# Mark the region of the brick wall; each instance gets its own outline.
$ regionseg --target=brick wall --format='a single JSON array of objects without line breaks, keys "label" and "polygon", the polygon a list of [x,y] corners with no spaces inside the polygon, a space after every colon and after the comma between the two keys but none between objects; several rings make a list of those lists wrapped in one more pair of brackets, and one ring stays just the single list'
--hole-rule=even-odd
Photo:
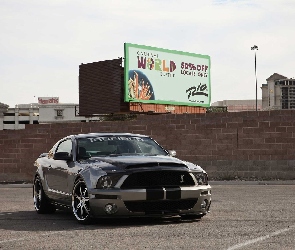
[{"label": "brick wall", "polygon": [[0,131],[0,182],[7,181],[31,181],[35,170],[33,163],[40,153],[49,151],[52,145],[62,137],[70,134],[94,132],[126,132],[147,134],[151,136],[167,149],[175,149],[179,158],[193,162],[203,167],[208,172],[210,179],[239,179],[252,180],[259,179],[263,180],[276,179],[295,179],[295,111],[288,110],[284,111],[272,111],[225,113],[191,114],[139,115],[134,121],[115,121],[57,124],[44,124],[26,125],[26,130]]}]

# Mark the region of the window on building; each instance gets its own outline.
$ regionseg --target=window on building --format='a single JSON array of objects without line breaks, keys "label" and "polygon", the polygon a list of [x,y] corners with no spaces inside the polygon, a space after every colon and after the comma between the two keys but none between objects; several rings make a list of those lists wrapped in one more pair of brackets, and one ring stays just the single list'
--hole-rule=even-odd
[{"label": "window on building", "polygon": [[30,124],[30,121],[28,120],[24,121],[19,121],[19,124]]},{"label": "window on building", "polygon": [[56,110],[56,115],[59,117],[63,116],[63,110]]},{"label": "window on building", "polygon": [[288,87],[282,87],[281,90],[281,101],[282,109],[287,109],[289,108],[288,91]]}]

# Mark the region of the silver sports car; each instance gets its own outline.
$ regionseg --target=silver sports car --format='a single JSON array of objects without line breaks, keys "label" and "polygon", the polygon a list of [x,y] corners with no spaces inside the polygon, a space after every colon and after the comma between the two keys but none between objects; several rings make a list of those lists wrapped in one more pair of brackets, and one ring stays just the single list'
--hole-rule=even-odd
[{"label": "silver sports car", "polygon": [[145,216],[152,217],[180,216],[188,218],[200,218],[209,212],[211,201],[211,187],[208,183],[207,173],[198,165],[175,158],[175,151],[167,151],[149,136],[126,133],[88,133],[68,136],[58,141],[48,153],[41,154],[34,164],[37,168],[34,178],[33,190],[34,206],[38,213],[52,213],[57,209],[69,208],[79,223],[88,224],[94,216],[107,218]]}]

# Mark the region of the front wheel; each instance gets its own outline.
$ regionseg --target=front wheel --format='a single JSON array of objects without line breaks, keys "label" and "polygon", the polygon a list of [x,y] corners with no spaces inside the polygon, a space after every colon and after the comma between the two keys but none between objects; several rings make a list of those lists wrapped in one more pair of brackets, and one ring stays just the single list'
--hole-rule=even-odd
[{"label": "front wheel", "polygon": [[75,217],[78,221],[79,223],[84,224],[89,224],[90,222],[90,214],[89,197],[87,187],[84,181],[80,179],[75,183],[72,194],[72,210]]},{"label": "front wheel", "polygon": [[33,187],[33,194],[34,206],[37,213],[42,214],[49,213],[53,213],[55,212],[55,208],[49,201],[47,197],[44,192],[42,185],[41,180],[39,176],[36,176]]}]

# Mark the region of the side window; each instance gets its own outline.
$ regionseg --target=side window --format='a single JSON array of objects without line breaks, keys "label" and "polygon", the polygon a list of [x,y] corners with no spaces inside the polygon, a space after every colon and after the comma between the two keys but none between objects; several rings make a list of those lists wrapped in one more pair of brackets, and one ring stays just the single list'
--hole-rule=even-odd
[{"label": "side window", "polygon": [[58,146],[56,152],[69,152],[67,153],[72,154],[72,142],[69,138],[68,140],[62,141]]}]

